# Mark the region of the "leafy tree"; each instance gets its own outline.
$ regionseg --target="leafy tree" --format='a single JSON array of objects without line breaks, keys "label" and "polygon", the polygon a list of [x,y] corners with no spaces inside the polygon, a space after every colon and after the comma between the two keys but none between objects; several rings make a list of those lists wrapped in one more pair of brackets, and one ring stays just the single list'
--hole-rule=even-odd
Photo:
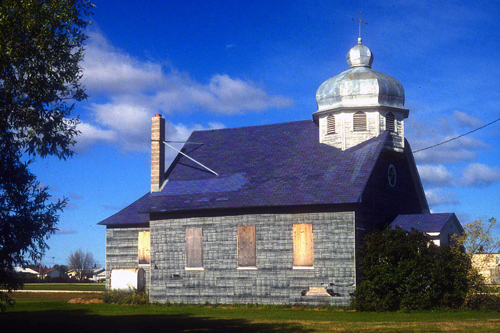
[{"label": "leafy tree", "polygon": [[456,308],[462,305],[465,299],[468,287],[467,274],[470,264],[470,259],[459,246],[436,246],[426,234],[416,231],[408,232],[400,228],[394,228],[370,233],[364,239],[363,247],[360,256],[360,282],[355,291],[352,300],[352,304],[357,310],[366,311],[387,311],[429,309],[436,307],[449,307]]},{"label": "leafy tree", "polygon": [[[86,38],[83,30],[89,23],[88,18],[92,4],[86,0],[1,0],[0,5],[0,177],[0,288],[10,290],[20,287],[14,273],[13,266],[25,264],[26,258],[36,259],[47,249],[46,240],[54,231],[59,212],[65,207],[66,199],[51,204],[47,187],[42,187],[28,168],[35,156],[45,157],[51,155],[64,159],[71,156],[77,130],[78,118],[69,118],[75,102],[87,98],[80,80],[82,75],[80,65],[83,55],[83,45]],[[13,304],[6,294],[0,292],[0,310],[5,310],[2,300],[9,304]]]},{"label": "leafy tree", "polygon": [[67,277],[68,267],[69,266],[64,265],[60,265],[56,264],[55,266],[54,264],[54,268],[58,270],[61,274],[63,277]]},{"label": "leafy tree", "polygon": [[80,281],[87,275],[88,275],[91,269],[96,267],[98,264],[94,259],[93,255],[90,251],[85,253],[80,249],[79,249],[69,255],[68,260],[68,265],[69,269],[74,269],[78,274]]},{"label": "leafy tree", "polygon": [[493,235],[493,229],[496,224],[497,220],[493,217],[488,220],[486,226],[482,220],[476,220],[470,223],[466,224],[464,228],[465,232],[461,237],[461,241],[466,250],[466,252],[470,254],[489,253],[495,253],[499,252],[500,248],[500,239]]},{"label": "leafy tree", "polygon": [[462,244],[471,260],[472,264],[468,272],[469,287],[467,296],[466,305],[471,308],[494,308],[498,309],[500,301],[497,288],[488,286],[489,281],[482,275],[482,272],[489,271],[488,263],[494,258],[493,254],[500,252],[500,239],[493,235],[493,230],[496,224],[496,220],[493,216],[486,224],[481,220],[476,220],[463,226],[465,231],[463,235],[457,239],[458,244]]}]

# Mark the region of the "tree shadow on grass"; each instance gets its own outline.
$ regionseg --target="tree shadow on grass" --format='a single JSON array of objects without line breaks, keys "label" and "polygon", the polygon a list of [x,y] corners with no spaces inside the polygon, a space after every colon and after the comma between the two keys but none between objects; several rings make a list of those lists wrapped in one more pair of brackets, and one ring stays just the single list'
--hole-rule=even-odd
[{"label": "tree shadow on grass", "polygon": [[95,333],[104,332],[135,332],[139,333],[168,332],[276,332],[313,332],[313,330],[306,329],[298,324],[276,324],[252,323],[243,319],[215,319],[207,317],[197,317],[186,314],[178,315],[127,315],[105,316],[90,314],[85,310],[65,310],[59,311],[52,310],[48,311],[10,312],[0,314],[0,326],[4,332],[20,331],[25,332],[31,331],[72,332],[91,332]]}]

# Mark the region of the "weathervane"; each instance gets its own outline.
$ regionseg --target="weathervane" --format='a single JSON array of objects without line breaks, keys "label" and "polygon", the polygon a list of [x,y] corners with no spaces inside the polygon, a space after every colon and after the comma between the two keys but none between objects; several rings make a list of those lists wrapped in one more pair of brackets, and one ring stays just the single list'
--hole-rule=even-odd
[{"label": "weathervane", "polygon": [[353,21],[357,21],[359,24],[359,32],[358,43],[361,43],[361,26],[362,22],[364,24],[368,24],[368,23],[361,20],[361,12],[359,12],[359,19],[352,18]]}]

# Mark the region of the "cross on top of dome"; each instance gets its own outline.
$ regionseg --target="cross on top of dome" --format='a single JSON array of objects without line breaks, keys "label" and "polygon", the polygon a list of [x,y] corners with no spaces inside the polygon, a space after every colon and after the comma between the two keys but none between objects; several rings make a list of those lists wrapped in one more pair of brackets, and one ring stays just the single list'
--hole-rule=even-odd
[{"label": "cross on top of dome", "polygon": [[361,35],[361,24],[369,24],[366,22],[361,20],[361,11],[359,14],[359,19],[352,18],[352,20],[359,23],[359,27],[358,44],[351,49],[348,53],[346,57],[347,62],[350,67],[366,67],[370,68],[373,61],[373,55],[370,49],[362,44],[361,45],[362,40]]}]

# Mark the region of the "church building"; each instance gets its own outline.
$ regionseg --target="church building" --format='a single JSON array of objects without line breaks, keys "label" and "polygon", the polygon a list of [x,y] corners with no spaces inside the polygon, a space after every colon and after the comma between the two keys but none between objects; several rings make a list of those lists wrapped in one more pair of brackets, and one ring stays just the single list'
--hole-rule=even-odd
[{"label": "church building", "polygon": [[[147,291],[151,302],[196,303],[322,304],[347,305],[358,281],[358,256],[363,236],[370,231],[385,228],[401,215],[413,217],[412,221],[429,220],[430,212],[410,146],[404,135],[404,122],[410,111],[404,107],[405,95],[402,85],[395,79],[372,69],[373,54],[360,40],[347,54],[349,69],[325,81],[316,92],[318,110],[312,113],[312,119],[267,125],[213,130],[194,131],[169,167],[165,167],[165,120],[160,114],[152,117],[151,152],[151,190],[122,210],[99,223],[106,226],[106,254],[107,288],[116,288],[125,285]],[[447,240],[447,233],[460,231],[458,219],[456,228],[439,229]]]}]

